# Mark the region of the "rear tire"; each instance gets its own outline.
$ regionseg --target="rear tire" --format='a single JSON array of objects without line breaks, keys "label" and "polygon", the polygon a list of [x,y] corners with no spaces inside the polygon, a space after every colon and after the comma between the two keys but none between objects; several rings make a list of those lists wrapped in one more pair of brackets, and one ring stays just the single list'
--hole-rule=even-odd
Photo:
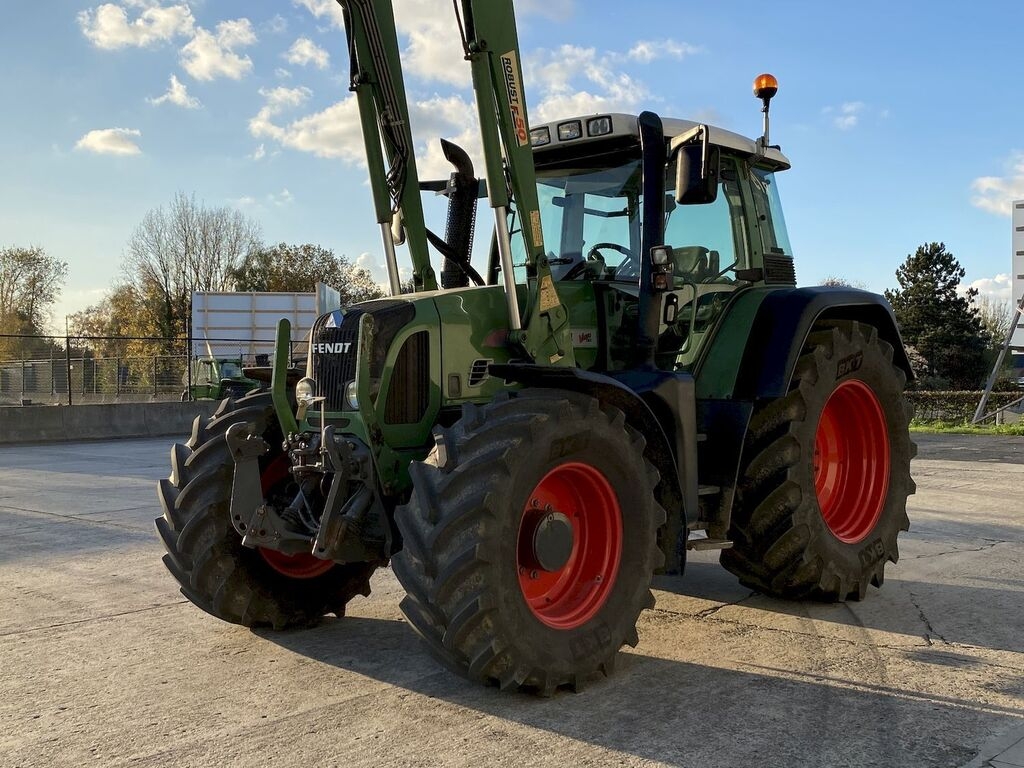
[{"label": "rear tire", "polygon": [[[609,673],[622,644],[637,645],[636,622],[641,611],[655,604],[650,589],[651,575],[664,561],[655,539],[666,518],[653,493],[659,474],[644,458],[645,440],[626,424],[622,412],[581,394],[529,389],[481,407],[465,406],[461,419],[452,428],[436,432],[436,445],[424,462],[412,464],[413,493],[409,503],[395,512],[405,546],[392,560],[394,572],[407,591],[400,608],[437,658],[457,673],[475,681],[549,694],[561,685],[577,685],[584,676],[599,670]],[[539,545],[556,516],[567,539],[554,535]]]},{"label": "rear tire", "polygon": [[809,337],[786,396],[763,405],[755,413],[750,423],[729,536],[735,545],[721,554],[721,563],[747,586],[775,597],[794,599],[809,597],[831,601],[864,598],[868,585],[882,585],[885,563],[898,560],[897,534],[909,528],[905,501],[916,490],[908,468],[917,448],[910,439],[908,426],[911,409],[904,395],[905,373],[893,363],[893,347],[878,338],[877,329],[851,321],[817,325]]},{"label": "rear tire", "polygon": [[269,550],[256,550],[243,546],[241,538],[229,521],[229,509],[234,467],[224,436],[230,425],[250,422],[272,448],[259,462],[266,497],[287,491],[288,475],[281,462],[287,462],[269,393],[256,392],[236,400],[226,399],[206,425],[197,416],[189,442],[172,447],[170,478],[159,481],[158,494],[164,514],[154,522],[168,553],[162,558],[186,597],[203,610],[220,619],[247,627],[270,626],[276,629],[314,624],[328,612],[343,617],[346,605],[356,594],[370,594],[369,579],[377,565],[369,563],[338,565],[306,555],[289,556]]}]

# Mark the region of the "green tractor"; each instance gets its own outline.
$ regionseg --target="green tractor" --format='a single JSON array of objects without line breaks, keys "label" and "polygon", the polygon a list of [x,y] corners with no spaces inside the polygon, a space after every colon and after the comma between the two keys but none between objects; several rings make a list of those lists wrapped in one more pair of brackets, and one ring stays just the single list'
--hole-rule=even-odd
[{"label": "green tractor", "polygon": [[248,376],[240,357],[233,358],[217,357],[210,355],[193,359],[190,363],[192,371],[183,376],[183,382],[186,386],[181,395],[181,401],[208,399],[220,400],[229,397],[238,398],[259,387],[261,382]]},{"label": "green tractor", "polygon": [[[775,178],[790,163],[768,137],[768,108],[778,86],[770,75],[754,81],[764,112],[764,134],[756,140],[702,124],[644,114],[596,114],[529,128],[511,1],[460,0],[459,25],[477,96],[487,180],[478,181],[466,152],[443,143],[456,172],[444,184],[418,181],[390,0],[339,0],[344,10],[353,87],[359,102],[371,183],[393,295],[325,314],[312,329],[306,376],[292,387],[279,351],[270,389],[225,402],[208,423],[197,419],[189,442],[172,448],[170,477],[158,485],[163,514],[155,523],[167,550],[164,561],[191,602],[223,620],[247,626],[303,627],[369,593],[371,574],[389,563],[407,593],[400,608],[434,656],[474,681],[545,693],[611,667],[622,644],[637,645],[637,617],[654,603],[650,587],[655,572],[682,573],[688,549],[721,549],[721,563],[751,589],[785,599],[859,600],[898,556],[897,535],[908,528],[906,500],[914,491],[905,385],[912,372],[889,306],[881,296],[849,288],[798,288]],[[477,199],[486,195],[495,215],[487,268],[475,270],[470,255]],[[448,219],[444,238],[425,228],[421,199],[424,189],[447,195]],[[415,292],[401,295],[395,252],[404,240],[413,263]],[[427,244],[443,256],[439,289]],[[278,350],[288,349],[289,328],[279,326]]]}]

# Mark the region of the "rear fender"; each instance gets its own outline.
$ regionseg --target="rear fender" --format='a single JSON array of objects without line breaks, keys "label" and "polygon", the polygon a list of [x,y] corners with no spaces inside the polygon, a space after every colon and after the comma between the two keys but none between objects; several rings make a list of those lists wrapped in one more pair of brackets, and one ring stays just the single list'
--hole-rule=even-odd
[{"label": "rear fender", "polygon": [[882,296],[857,289],[838,287],[812,287],[775,290],[766,295],[757,311],[740,365],[734,395],[735,399],[750,400],[781,397],[787,393],[794,369],[813,326],[818,322],[830,320],[854,320],[876,328],[880,337],[894,347],[893,363],[904,371],[910,381],[914,376],[891,306]]}]

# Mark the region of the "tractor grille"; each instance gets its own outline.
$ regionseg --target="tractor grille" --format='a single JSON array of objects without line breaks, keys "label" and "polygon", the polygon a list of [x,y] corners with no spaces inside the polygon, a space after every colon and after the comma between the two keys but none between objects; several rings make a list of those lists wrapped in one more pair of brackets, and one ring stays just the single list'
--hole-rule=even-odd
[{"label": "tractor grille", "polygon": [[377,329],[370,357],[370,379],[380,379],[389,347],[398,331],[415,317],[415,308],[411,303],[397,300],[381,300],[365,303],[343,312],[337,311],[318,318],[312,329],[313,376],[317,382],[319,395],[326,397],[326,411],[343,411],[345,386],[356,377],[357,347],[360,321],[363,314],[372,314]]},{"label": "tractor grille", "polygon": [[797,285],[794,262],[792,257],[780,254],[765,253],[764,258],[764,274],[765,282],[769,284]]},{"label": "tractor grille", "polygon": [[405,342],[398,356],[386,400],[384,423],[389,424],[416,424],[422,419],[429,405],[430,395],[430,384],[429,335],[425,330],[411,335]]}]

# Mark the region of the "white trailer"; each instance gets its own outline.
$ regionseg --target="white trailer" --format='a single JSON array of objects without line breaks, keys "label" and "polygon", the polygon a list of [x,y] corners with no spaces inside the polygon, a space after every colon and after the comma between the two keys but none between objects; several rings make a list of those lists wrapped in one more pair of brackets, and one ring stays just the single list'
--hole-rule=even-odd
[{"label": "white trailer", "polygon": [[192,353],[194,357],[205,357],[242,359],[248,364],[266,364],[273,352],[278,321],[285,317],[291,322],[293,343],[305,340],[317,316],[337,307],[338,293],[326,286],[318,285],[316,293],[238,292],[195,292],[192,298]]}]

